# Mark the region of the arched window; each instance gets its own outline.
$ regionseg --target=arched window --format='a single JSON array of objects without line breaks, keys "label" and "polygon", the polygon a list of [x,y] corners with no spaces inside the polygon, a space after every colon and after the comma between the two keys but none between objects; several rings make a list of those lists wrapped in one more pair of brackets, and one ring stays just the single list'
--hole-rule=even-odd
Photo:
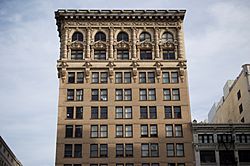
[{"label": "arched window", "polygon": [[162,41],[164,42],[168,41],[173,42],[174,40],[174,39],[172,34],[168,32],[165,32],[162,36]]},{"label": "arched window", "polygon": [[119,42],[120,41],[128,41],[129,38],[127,33],[123,32],[120,32],[117,37],[117,41]]},{"label": "arched window", "polygon": [[147,40],[147,41],[151,41],[151,35],[147,32],[142,32],[140,35],[140,42]]},{"label": "arched window", "polygon": [[95,37],[95,41],[106,41],[106,36],[103,32],[99,32],[97,33],[96,33]]},{"label": "arched window", "polygon": [[72,41],[83,41],[83,34],[79,32],[75,32],[72,36]]}]

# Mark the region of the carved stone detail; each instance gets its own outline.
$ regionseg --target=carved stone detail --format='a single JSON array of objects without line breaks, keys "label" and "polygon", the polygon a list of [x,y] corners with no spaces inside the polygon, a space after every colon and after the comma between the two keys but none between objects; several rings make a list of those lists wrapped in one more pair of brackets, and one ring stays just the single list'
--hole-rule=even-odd
[{"label": "carved stone detail", "polygon": [[89,62],[87,60],[83,66],[84,68],[85,66],[85,72],[86,82],[88,83],[90,79],[90,67],[93,65]]},{"label": "carved stone detail", "polygon": [[66,70],[68,66],[68,64],[66,62],[62,61],[58,64],[57,68],[58,72],[58,78],[61,78],[63,84],[65,82],[66,78],[66,72],[67,74]]}]

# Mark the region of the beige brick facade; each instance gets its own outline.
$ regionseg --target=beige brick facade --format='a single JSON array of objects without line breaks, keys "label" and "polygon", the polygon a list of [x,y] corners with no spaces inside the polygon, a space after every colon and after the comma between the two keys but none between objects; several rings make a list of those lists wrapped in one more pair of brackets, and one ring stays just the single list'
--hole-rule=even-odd
[{"label": "beige brick facade", "polygon": [[192,144],[191,121],[184,42],[183,25],[185,10],[59,10],[55,12],[61,45],[60,50],[60,57],[58,61],[59,93],[57,138],[56,155],[56,166],[95,166],[99,165],[122,166],[174,166],[190,166],[194,164]]},{"label": "beige brick facade", "polygon": [[224,96],[222,97],[220,102],[214,104],[212,108],[209,113],[209,121],[212,123],[250,123],[250,64],[246,64],[241,67],[243,68],[239,75],[235,80],[229,81],[227,83],[224,87]]}]

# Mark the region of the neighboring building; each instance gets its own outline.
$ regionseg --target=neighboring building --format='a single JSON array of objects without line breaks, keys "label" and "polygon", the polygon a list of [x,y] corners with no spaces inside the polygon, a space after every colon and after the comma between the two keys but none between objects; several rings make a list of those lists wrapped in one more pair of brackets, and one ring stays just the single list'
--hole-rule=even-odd
[{"label": "neighboring building", "polygon": [[208,115],[208,119],[210,123],[250,123],[250,64],[246,64],[242,66],[243,69],[238,77],[234,81],[232,80],[227,81],[223,89],[224,95],[219,102],[214,104],[210,111]]},{"label": "neighboring building", "polygon": [[19,161],[11,150],[1,136],[0,137],[0,166],[22,166],[21,162]]},{"label": "neighboring building", "polygon": [[180,166],[193,166],[194,162],[192,143],[190,106],[189,99],[183,29],[183,21],[186,10],[59,10],[55,12],[60,40],[60,57],[58,61],[59,95],[57,137],[56,156],[56,166]]},{"label": "neighboring building", "polygon": [[196,159],[196,166],[250,166],[250,124],[212,124],[192,123],[193,134],[195,159]]}]

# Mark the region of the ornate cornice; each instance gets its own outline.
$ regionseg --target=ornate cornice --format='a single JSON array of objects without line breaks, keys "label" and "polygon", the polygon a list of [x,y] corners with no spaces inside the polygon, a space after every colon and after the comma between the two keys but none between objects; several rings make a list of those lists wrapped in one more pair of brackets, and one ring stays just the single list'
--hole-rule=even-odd
[{"label": "ornate cornice", "polygon": [[172,26],[179,27],[184,18],[186,10],[72,10],[60,9],[55,12],[56,23],[58,27],[59,35],[61,37],[61,30],[62,26],[94,26],[92,27],[99,26],[106,26],[110,27],[121,26],[127,27],[140,26],[151,26],[155,27],[160,26]]}]

